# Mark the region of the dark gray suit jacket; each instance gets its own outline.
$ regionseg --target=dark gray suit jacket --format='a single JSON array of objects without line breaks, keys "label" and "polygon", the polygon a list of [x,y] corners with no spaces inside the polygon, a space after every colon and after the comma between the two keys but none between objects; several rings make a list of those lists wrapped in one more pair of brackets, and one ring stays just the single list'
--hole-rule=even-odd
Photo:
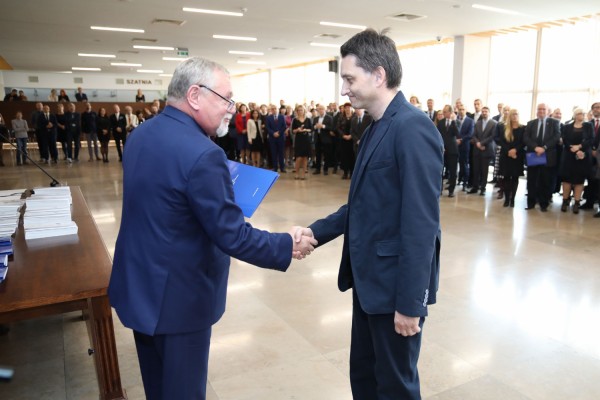
[{"label": "dark gray suit jacket", "polygon": [[524,142],[527,147],[528,152],[534,151],[535,147],[541,146],[545,148],[546,156],[547,160],[546,167],[554,167],[557,163],[557,154],[556,147],[561,135],[559,121],[548,116],[545,120],[544,137],[541,144],[537,143],[538,127],[538,119],[531,120],[527,123],[524,138]]},{"label": "dark gray suit jacket", "polygon": [[476,146],[474,149],[475,154],[479,154],[484,157],[493,157],[495,153],[494,148],[494,140],[496,132],[496,128],[497,122],[492,119],[488,119],[485,129],[483,129],[483,119],[479,118],[475,125],[474,133],[473,135],[474,145],[478,142],[486,148],[483,151],[478,149]]}]

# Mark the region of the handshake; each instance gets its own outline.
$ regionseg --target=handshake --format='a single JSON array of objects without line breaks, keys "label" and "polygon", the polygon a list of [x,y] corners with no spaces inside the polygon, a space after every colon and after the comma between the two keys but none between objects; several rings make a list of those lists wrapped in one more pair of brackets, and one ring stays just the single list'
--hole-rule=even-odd
[{"label": "handshake", "polygon": [[298,226],[293,226],[289,233],[293,240],[292,256],[294,259],[301,260],[314,251],[314,247],[318,244],[317,240],[315,239],[313,233],[311,229]]}]

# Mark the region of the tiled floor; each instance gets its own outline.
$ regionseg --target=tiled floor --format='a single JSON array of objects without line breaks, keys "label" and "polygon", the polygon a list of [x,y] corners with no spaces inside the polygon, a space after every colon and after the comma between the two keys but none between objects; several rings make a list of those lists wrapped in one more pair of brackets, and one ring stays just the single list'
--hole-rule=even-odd
[{"label": "tiled floor", "polygon": [[[600,223],[588,210],[576,215],[560,212],[558,198],[548,213],[524,210],[524,187],[522,183],[515,209],[503,208],[489,187],[485,197],[460,193],[454,198],[441,198],[443,230],[442,273],[438,305],[432,307],[425,326],[420,368],[423,398],[434,400],[530,400],[600,399]],[[336,283],[341,244],[340,238],[318,250],[307,260],[294,262],[288,273],[264,271],[233,259],[229,286],[228,311],[214,329],[209,370],[209,400],[232,400],[269,399],[334,400],[351,399],[348,378],[348,365],[351,294],[337,292]],[[13,382],[0,384],[0,399],[98,399],[93,360],[87,355],[88,341],[85,326],[77,312],[61,316],[13,324],[9,334],[0,337],[0,363],[17,368]],[[294,181],[290,173],[282,176],[250,222],[261,229],[287,231],[292,224],[306,224],[337,209],[346,199],[349,183],[338,176],[310,176],[307,181]],[[122,193],[120,164],[113,158],[109,164],[89,162],[85,161],[69,166],[63,163],[48,168],[62,183],[80,186],[111,253],[119,226]],[[121,326],[115,315],[117,344],[123,384],[130,399],[144,399],[131,332]],[[47,185],[50,181],[32,166],[16,167],[10,163],[0,170],[0,189]],[[5,150],[5,163],[12,153]]]}]

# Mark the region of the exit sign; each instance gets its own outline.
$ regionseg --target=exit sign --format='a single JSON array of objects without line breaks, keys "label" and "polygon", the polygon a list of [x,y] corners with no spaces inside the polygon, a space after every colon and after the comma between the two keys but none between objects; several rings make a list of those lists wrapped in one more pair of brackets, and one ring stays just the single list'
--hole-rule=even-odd
[{"label": "exit sign", "polygon": [[177,48],[177,55],[180,56],[186,57],[189,56],[189,49],[187,48]]}]

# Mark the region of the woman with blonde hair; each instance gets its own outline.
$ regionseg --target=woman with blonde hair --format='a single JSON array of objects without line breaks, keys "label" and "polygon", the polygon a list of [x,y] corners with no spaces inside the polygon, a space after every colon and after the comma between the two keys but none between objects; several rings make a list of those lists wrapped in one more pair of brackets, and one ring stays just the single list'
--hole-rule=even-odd
[{"label": "woman with blonde hair", "polygon": [[524,166],[524,144],[523,139],[525,128],[519,121],[519,114],[517,109],[511,109],[508,113],[508,117],[498,138],[498,143],[500,148],[499,169],[499,175],[503,177],[504,207],[514,207],[514,200],[518,187],[519,177],[523,176]]},{"label": "woman with blonde hair", "polygon": [[573,123],[565,125],[562,132],[563,149],[559,174],[562,178],[563,192],[563,202],[561,208],[561,212],[566,212],[570,204],[570,198],[572,190],[574,199],[572,210],[574,214],[578,214],[582,194],[584,181],[590,177],[592,168],[592,157],[591,150],[593,143],[593,129],[591,124],[585,121],[585,113],[583,109],[578,108],[574,110]]},{"label": "woman with blonde hair", "polygon": [[311,141],[312,123],[311,119],[306,116],[306,110],[303,105],[296,105],[296,116],[292,121],[290,129],[294,135],[295,175],[295,179],[299,179],[304,180],[308,162],[308,158],[311,152]]}]

